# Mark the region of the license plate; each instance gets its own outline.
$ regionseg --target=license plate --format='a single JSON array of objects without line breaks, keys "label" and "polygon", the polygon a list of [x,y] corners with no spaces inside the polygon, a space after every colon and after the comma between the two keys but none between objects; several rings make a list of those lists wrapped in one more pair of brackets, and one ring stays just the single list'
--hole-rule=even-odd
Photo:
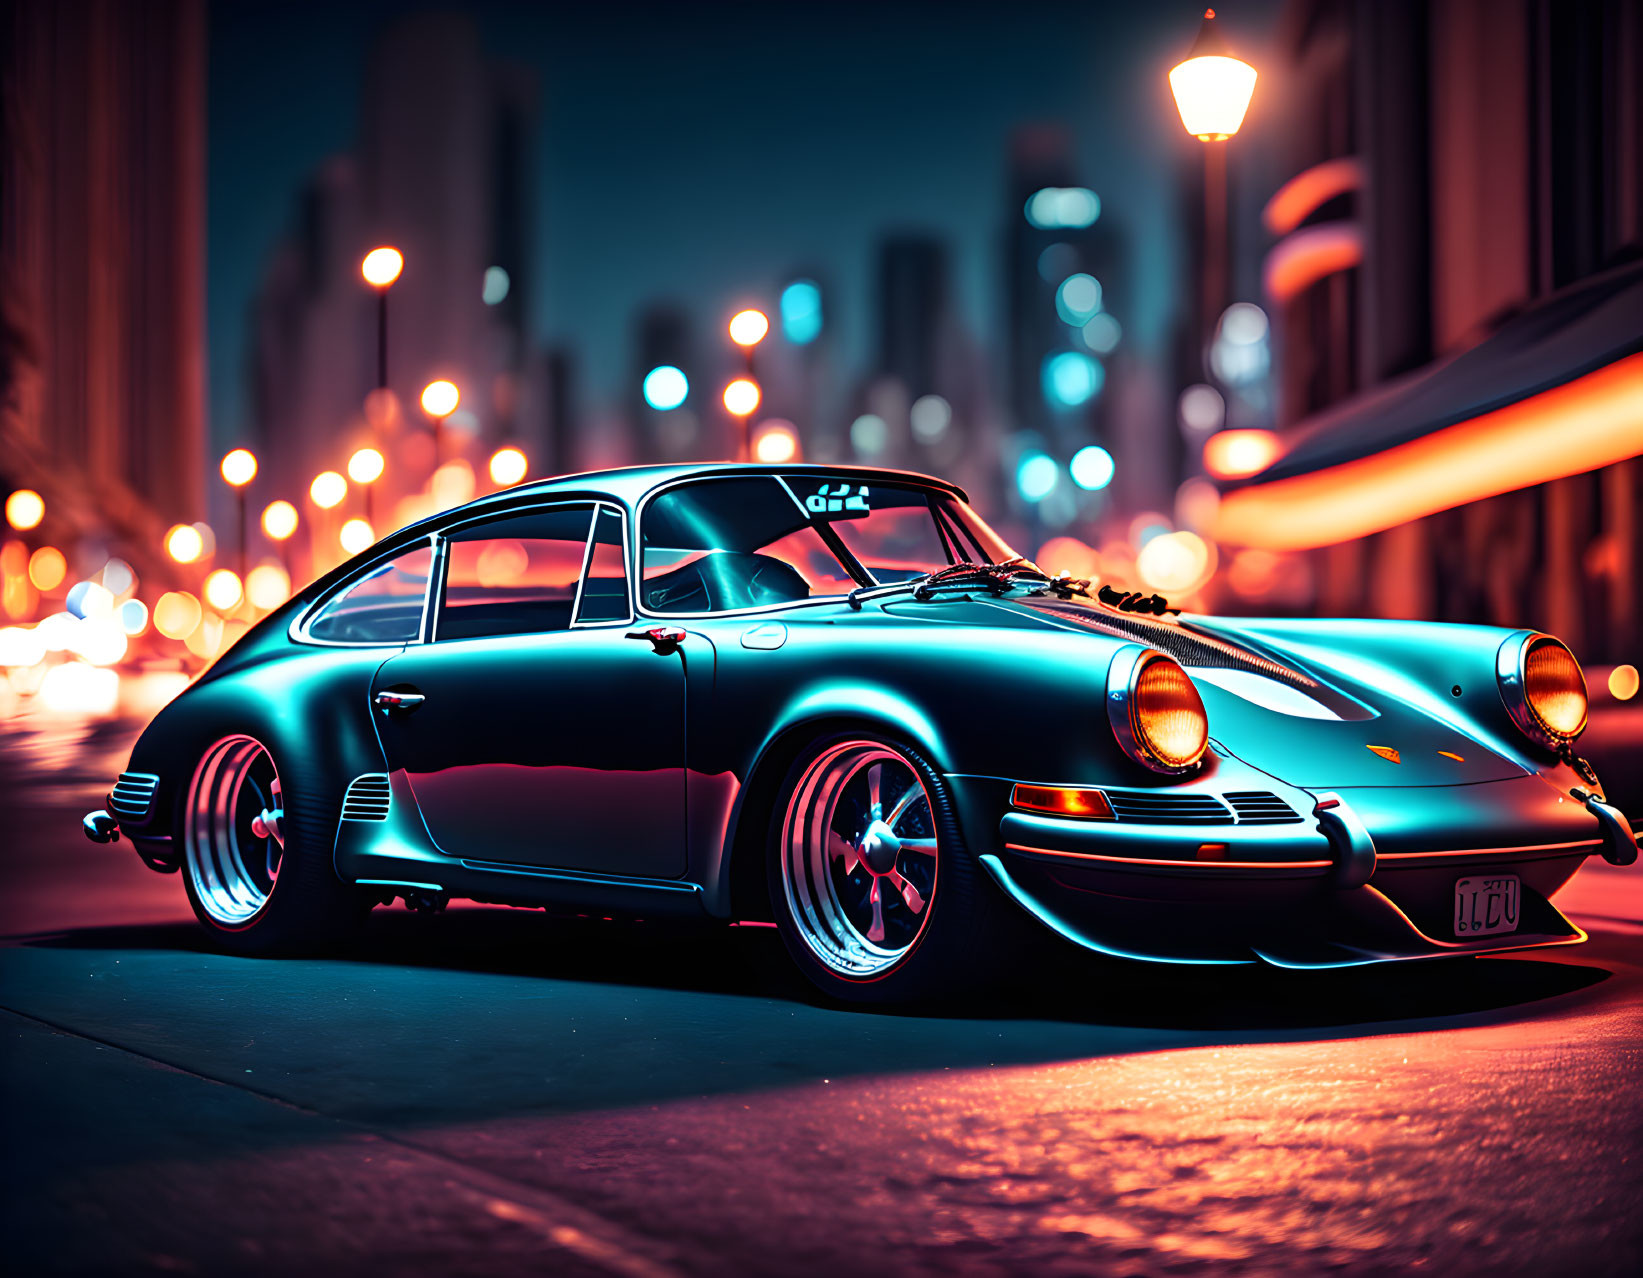
[{"label": "license plate", "polygon": [[1519,925],[1520,882],[1517,876],[1503,875],[1490,877],[1470,877],[1459,880],[1455,886],[1454,930],[1457,937],[1468,938],[1516,931]]}]

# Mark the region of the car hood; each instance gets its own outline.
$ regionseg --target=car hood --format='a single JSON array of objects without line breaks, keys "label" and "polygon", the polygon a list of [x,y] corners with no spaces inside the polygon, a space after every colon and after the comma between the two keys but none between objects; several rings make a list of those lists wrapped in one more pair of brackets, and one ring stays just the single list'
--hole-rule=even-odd
[{"label": "car hood", "polygon": [[1458,714],[1448,714],[1435,696],[1422,705],[1387,689],[1408,683],[1388,665],[1386,679],[1374,678],[1374,663],[1352,662],[1352,673],[1330,662],[1328,652],[1309,645],[1304,661],[1283,639],[1242,633],[1238,621],[1204,617],[1159,617],[1121,612],[1100,604],[1036,595],[954,601],[950,604],[902,602],[885,609],[899,615],[962,623],[1080,630],[1106,638],[1139,642],[1174,656],[1188,671],[1206,704],[1212,740],[1224,751],[1288,783],[1312,790],[1367,786],[1418,787],[1497,781],[1525,775],[1527,769],[1484,743]]}]

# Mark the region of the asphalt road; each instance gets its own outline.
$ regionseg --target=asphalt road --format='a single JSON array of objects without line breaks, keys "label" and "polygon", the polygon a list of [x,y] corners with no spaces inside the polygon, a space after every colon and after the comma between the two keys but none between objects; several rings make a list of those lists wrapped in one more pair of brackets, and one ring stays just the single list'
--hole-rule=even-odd
[{"label": "asphalt road", "polygon": [[1643,874],[1590,864],[1560,901],[1593,935],[1588,946],[1528,956],[1340,974],[1166,971],[1065,961],[989,1001],[922,1017],[819,1008],[789,973],[772,933],[741,929],[700,936],[475,907],[430,917],[379,909],[357,950],[327,961],[258,962],[222,957],[203,948],[176,877],[149,874],[124,844],[99,849],[75,828],[123,763],[128,729],[0,723],[0,1056],[4,1177],[0,1202],[6,1272],[599,1274],[1248,1273],[1637,1274],[1643,1267]]}]

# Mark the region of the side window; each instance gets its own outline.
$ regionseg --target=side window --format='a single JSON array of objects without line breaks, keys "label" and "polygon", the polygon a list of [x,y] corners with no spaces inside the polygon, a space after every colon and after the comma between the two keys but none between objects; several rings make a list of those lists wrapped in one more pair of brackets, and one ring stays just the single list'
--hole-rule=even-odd
[{"label": "side window", "polygon": [[432,561],[431,547],[422,546],[372,569],[326,601],[307,625],[306,632],[310,638],[339,643],[381,644],[417,641],[420,636],[426,588]]},{"label": "side window", "polygon": [[436,641],[568,630],[588,548],[592,506],[582,505],[555,508],[501,519],[459,530],[448,539],[446,572],[434,634]]},{"label": "side window", "polygon": [[621,621],[630,618],[623,541],[623,520],[618,511],[601,506],[595,516],[593,533],[577,616],[579,622]]}]

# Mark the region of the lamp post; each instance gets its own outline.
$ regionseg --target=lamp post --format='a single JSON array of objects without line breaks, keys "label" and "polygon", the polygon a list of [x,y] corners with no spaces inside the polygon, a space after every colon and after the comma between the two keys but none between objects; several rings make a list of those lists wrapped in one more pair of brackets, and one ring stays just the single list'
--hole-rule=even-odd
[{"label": "lamp post", "polygon": [[441,462],[440,452],[441,430],[443,423],[457,408],[460,402],[460,390],[455,384],[447,380],[437,380],[425,386],[420,399],[421,406],[430,419],[433,442],[433,469],[437,470]]},{"label": "lamp post", "polygon": [[[741,419],[741,432],[739,442],[739,460],[746,461],[751,458],[750,420],[762,397],[755,375],[754,350],[770,331],[768,317],[759,309],[746,309],[733,316],[728,325],[728,332],[732,341],[743,350],[746,376],[730,383],[724,394],[724,402],[731,413]],[[741,403],[748,404],[744,412],[736,406]]]},{"label": "lamp post", "polygon": [[1216,23],[1215,9],[1206,10],[1196,41],[1185,59],[1169,72],[1169,82],[1185,129],[1204,144],[1204,237],[1203,308],[1206,335],[1228,300],[1228,245],[1226,143],[1241,127],[1258,75],[1254,68],[1232,55]]},{"label": "lamp post", "polygon": [[404,261],[401,253],[393,247],[383,246],[374,249],[364,257],[361,267],[362,277],[378,294],[378,389],[386,389],[388,385],[388,292],[403,270]]},{"label": "lamp post", "polygon": [[220,468],[223,479],[234,489],[236,498],[238,533],[238,575],[243,579],[246,572],[248,532],[247,487],[257,474],[258,464],[254,455],[248,449],[233,449],[223,457]]}]

